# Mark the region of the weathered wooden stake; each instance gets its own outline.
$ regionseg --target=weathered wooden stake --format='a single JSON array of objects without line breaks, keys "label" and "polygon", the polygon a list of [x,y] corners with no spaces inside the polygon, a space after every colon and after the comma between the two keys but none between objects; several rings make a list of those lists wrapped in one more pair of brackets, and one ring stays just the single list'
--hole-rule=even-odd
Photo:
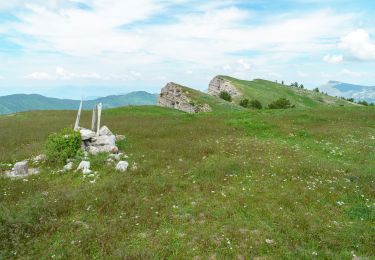
[{"label": "weathered wooden stake", "polygon": [[83,99],[82,97],[79,108],[77,115],[76,121],[75,123],[74,130],[77,130],[79,127],[80,118],[82,109]]},{"label": "weathered wooden stake", "polygon": [[99,103],[97,106],[98,113],[97,130],[97,136],[99,136],[100,129],[101,117],[102,107],[102,103]]},{"label": "weathered wooden stake", "polygon": [[93,109],[92,117],[92,121],[91,130],[94,131],[95,131],[96,125],[97,121],[96,123],[96,118],[97,106],[95,105]]}]

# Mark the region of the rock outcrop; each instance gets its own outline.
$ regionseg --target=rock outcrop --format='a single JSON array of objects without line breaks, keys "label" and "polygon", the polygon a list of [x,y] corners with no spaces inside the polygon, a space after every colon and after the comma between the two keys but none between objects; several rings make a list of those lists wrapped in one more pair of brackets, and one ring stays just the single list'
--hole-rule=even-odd
[{"label": "rock outcrop", "polygon": [[214,96],[219,97],[221,92],[228,92],[232,97],[241,96],[242,94],[237,88],[233,86],[231,82],[220,76],[217,76],[211,80],[209,84],[208,93],[210,95]]},{"label": "rock outcrop", "polygon": [[161,92],[158,98],[158,106],[173,108],[189,113],[208,112],[212,111],[211,107],[207,104],[198,104],[192,100],[188,96],[189,92],[179,85],[171,82],[167,84],[164,88],[161,89]]}]

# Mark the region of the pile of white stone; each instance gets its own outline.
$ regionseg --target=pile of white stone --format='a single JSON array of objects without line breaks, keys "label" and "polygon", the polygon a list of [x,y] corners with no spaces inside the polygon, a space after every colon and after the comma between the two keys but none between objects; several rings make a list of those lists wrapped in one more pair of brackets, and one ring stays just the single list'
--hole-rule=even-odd
[{"label": "pile of white stone", "polygon": [[116,141],[124,140],[124,136],[116,136],[110,131],[108,127],[104,126],[100,128],[98,134],[89,129],[81,128],[76,129],[80,131],[82,142],[82,148],[90,154],[95,155],[99,153],[104,152],[116,154],[120,151],[116,145]]}]

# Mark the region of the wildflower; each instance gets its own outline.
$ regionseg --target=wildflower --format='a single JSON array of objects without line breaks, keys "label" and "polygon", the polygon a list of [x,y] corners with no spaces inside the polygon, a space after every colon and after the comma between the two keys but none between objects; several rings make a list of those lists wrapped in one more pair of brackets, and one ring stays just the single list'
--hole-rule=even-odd
[{"label": "wildflower", "polygon": [[274,241],[271,239],[267,239],[264,241],[268,244],[274,244]]},{"label": "wildflower", "polygon": [[318,254],[318,253],[314,251],[313,250],[312,255],[317,256]]}]

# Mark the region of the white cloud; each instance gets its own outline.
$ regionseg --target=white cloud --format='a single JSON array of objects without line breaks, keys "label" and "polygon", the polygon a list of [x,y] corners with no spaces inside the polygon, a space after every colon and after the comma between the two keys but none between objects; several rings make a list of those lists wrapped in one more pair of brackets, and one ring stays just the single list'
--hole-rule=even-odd
[{"label": "white cloud", "polygon": [[24,76],[25,79],[38,80],[51,80],[53,79],[48,73],[44,72],[34,72]]},{"label": "white cloud", "polygon": [[[25,79],[40,80],[71,80],[78,79],[82,80],[87,79],[93,79],[106,80],[106,78],[96,73],[74,73],[65,69],[61,67],[57,67],[54,73],[42,72],[35,72],[28,74],[24,76]],[[110,78],[112,77],[107,77]]]},{"label": "white cloud", "polygon": [[237,62],[241,67],[241,69],[248,70],[251,68],[250,64],[246,62],[242,59],[238,59],[240,60],[237,60]]},{"label": "white cloud", "polygon": [[304,78],[308,77],[310,75],[307,73],[302,71],[298,71],[297,74],[299,77]]},{"label": "white cloud", "polygon": [[328,62],[326,63],[336,64],[341,63],[343,60],[343,56],[341,55],[332,55],[328,54],[323,57],[323,61]]},{"label": "white cloud", "polygon": [[362,72],[353,71],[348,69],[344,69],[340,71],[340,74],[344,76],[355,77],[353,78],[358,77],[362,77],[366,75],[366,73]]},{"label": "white cloud", "polygon": [[342,38],[339,47],[344,51],[345,51],[350,58],[361,61],[375,61],[375,43],[370,39],[370,35],[363,29],[359,29],[350,33],[346,36]]}]

